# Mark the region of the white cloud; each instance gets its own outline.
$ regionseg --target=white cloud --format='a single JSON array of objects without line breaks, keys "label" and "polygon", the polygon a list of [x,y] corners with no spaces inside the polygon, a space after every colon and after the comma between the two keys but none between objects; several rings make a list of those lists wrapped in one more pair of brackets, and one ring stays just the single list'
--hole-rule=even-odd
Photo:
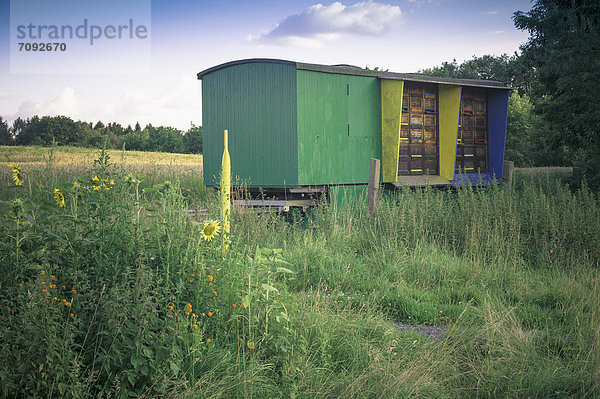
[{"label": "white cloud", "polygon": [[490,31],[486,33],[491,34],[498,35],[503,34],[506,32],[503,30],[496,30],[494,31]]},{"label": "white cloud", "polygon": [[195,73],[191,72],[165,81],[157,87],[146,89],[124,91],[122,95],[111,102],[105,104],[86,119],[118,122],[124,125],[134,124],[138,121],[143,125],[150,123],[155,126],[162,125],[170,126],[185,130],[189,128],[191,120],[197,125],[201,125],[200,88]]},{"label": "white cloud", "polygon": [[480,15],[495,15],[499,14],[499,11],[495,10],[493,10],[491,11],[479,12]]},{"label": "white cloud", "polygon": [[6,116],[10,123],[18,117],[27,118],[35,115],[42,116],[53,116],[62,115],[70,117],[75,120],[94,122],[100,120],[105,123],[112,122],[117,122],[125,126],[134,124],[139,121],[142,126],[147,124],[171,126],[184,130],[188,129],[192,120],[196,125],[201,125],[200,88],[195,72],[192,72],[173,77],[146,88],[124,90],[121,95],[117,95],[86,89],[81,93],[77,93],[70,87],[65,87],[58,96],[49,100],[22,102],[15,114]]},{"label": "white cloud", "polygon": [[289,16],[283,20],[270,31],[248,36],[248,41],[308,47],[317,47],[328,41],[336,40],[343,34],[370,35],[379,35],[386,31],[393,23],[399,19],[402,13],[398,6],[379,3],[370,0],[366,2],[360,2],[350,6],[346,6],[340,2],[335,2],[328,6],[318,4],[311,6],[302,13]]},{"label": "white cloud", "polygon": [[36,102],[28,101],[24,102],[20,105],[16,114],[11,116],[9,119],[13,120],[18,117],[27,118],[36,115],[42,115],[55,116],[59,115],[68,116],[73,118],[77,118],[82,108],[81,100],[76,95],[73,89],[69,87],[65,87],[57,97],[49,100]]}]

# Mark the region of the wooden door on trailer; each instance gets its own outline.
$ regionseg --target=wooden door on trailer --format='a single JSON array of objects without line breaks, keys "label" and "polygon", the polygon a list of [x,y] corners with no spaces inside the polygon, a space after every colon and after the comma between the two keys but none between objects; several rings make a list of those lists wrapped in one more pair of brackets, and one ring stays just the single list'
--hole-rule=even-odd
[{"label": "wooden door on trailer", "polygon": [[425,174],[434,175],[439,175],[439,143],[438,92],[437,85],[413,82],[405,82],[403,93],[398,171],[398,175],[421,175]]},{"label": "wooden door on trailer", "polygon": [[455,173],[488,173],[488,120],[487,91],[483,89],[464,87],[461,94],[459,126],[457,139],[456,154]]}]

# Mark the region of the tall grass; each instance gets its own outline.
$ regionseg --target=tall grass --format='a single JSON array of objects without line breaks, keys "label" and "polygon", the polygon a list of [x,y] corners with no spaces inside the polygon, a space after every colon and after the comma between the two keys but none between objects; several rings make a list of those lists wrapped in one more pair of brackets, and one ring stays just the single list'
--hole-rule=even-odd
[{"label": "tall grass", "polygon": [[[377,219],[369,218],[364,197],[353,206],[318,210],[312,218],[312,228],[305,230],[272,224],[263,227],[264,218],[246,222],[249,236],[267,235],[258,242],[286,248],[289,262],[296,265],[297,276],[289,288],[302,294],[316,290],[332,301],[391,320],[417,324],[441,323],[452,327],[452,345],[438,358],[460,376],[442,387],[455,386],[459,396],[544,397],[594,397],[598,395],[599,347],[598,309],[600,305],[598,263],[600,256],[600,204],[598,195],[583,187],[575,192],[557,178],[519,176],[513,187],[463,188],[458,190],[404,189],[386,196],[381,201]],[[473,345],[496,348],[485,352],[467,350]],[[430,396],[453,396],[442,390]]]},{"label": "tall grass", "polygon": [[[128,177],[128,164],[103,167],[98,163],[86,174],[43,175],[55,166],[50,160],[29,192],[27,179],[21,188],[4,186],[0,259],[3,268],[0,277],[0,376],[2,397],[118,397],[329,398],[600,397],[600,252],[600,198],[584,186],[574,191],[559,179],[518,173],[513,186],[440,190],[429,187],[388,192],[380,199],[378,218],[369,217],[365,199],[353,199],[338,207],[323,204],[300,218],[233,209],[231,252],[223,259],[216,241],[203,241],[200,232],[204,216],[187,212],[192,207],[205,208],[208,219],[219,214],[216,197],[191,176],[174,174],[161,178]],[[116,180],[113,189],[78,194],[72,187],[75,177],[83,185],[93,185],[92,176]],[[414,331],[395,328],[396,322],[421,326],[442,324],[447,332],[433,339]],[[60,188],[67,198],[65,209],[54,202],[53,188]]]}]

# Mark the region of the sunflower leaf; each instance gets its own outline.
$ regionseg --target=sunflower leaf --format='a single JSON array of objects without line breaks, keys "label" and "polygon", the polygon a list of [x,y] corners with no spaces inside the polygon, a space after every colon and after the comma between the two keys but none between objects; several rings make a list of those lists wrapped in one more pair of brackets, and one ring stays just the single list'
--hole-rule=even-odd
[{"label": "sunflower leaf", "polygon": [[263,283],[261,286],[262,289],[268,292],[274,291],[273,292],[279,293],[279,291],[274,287],[272,285],[266,284]]},{"label": "sunflower leaf", "polygon": [[248,295],[246,296],[242,299],[242,305],[246,310],[250,304],[250,299]]}]

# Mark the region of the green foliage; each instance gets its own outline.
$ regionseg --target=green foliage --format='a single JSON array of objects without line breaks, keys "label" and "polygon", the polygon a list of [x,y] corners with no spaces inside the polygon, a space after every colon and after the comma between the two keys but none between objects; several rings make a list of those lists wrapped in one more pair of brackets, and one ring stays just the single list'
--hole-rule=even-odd
[{"label": "green foliage", "polygon": [[567,151],[562,160],[562,164],[571,164],[583,168],[583,176],[595,187],[600,187],[600,167],[597,161],[600,155],[600,135],[598,130],[600,125],[600,47],[600,3],[592,0],[572,1],[538,0],[529,13],[519,12],[514,14],[515,27],[530,32],[530,40],[521,47],[528,66],[536,71],[539,83],[535,85],[532,97],[536,110],[550,126],[549,135],[549,142],[554,152],[564,147]]},{"label": "green foliage", "polygon": [[53,140],[60,145],[64,145],[75,144],[81,141],[81,130],[76,122],[65,116],[50,117],[46,116],[39,118],[36,116],[28,120],[15,137],[17,145],[48,145],[52,144]]},{"label": "green foliage", "polygon": [[123,142],[128,150],[140,151],[144,151],[149,148],[148,144],[148,130],[150,127],[141,132],[130,132],[125,134],[123,138]]},{"label": "green foliage", "polygon": [[203,137],[202,126],[196,126],[192,123],[190,128],[183,137],[183,141],[185,149],[185,153],[199,154],[203,153]]},{"label": "green foliage", "polygon": [[511,94],[509,102],[507,124],[507,135],[505,159],[514,161],[516,166],[523,167],[564,165],[567,161],[569,149],[565,146],[554,147],[550,126],[543,117],[535,112],[534,105],[527,94],[520,95],[516,91]]},{"label": "green foliage", "polygon": [[[431,397],[594,397],[600,394],[598,382],[600,307],[600,197],[585,187],[572,191],[556,176],[533,176],[517,170],[512,187],[463,188],[447,191],[428,188],[382,192],[377,219],[370,216],[363,201],[332,209],[324,202],[307,217],[311,223],[287,223],[280,214],[259,214],[234,208],[232,215],[232,244],[228,256],[222,257],[217,240],[203,241],[199,230],[205,221],[188,214],[189,204],[176,176],[154,182],[114,167],[105,150],[100,150],[89,174],[65,181],[43,176],[45,172],[22,170],[23,185],[6,187],[2,191],[0,253],[0,397],[294,397],[298,398]],[[424,329],[439,323],[442,334],[432,339],[418,332],[395,328],[396,321]],[[218,214],[218,199],[204,193],[208,216]],[[55,200],[55,187],[65,196],[64,208]],[[44,180],[43,184],[29,187],[31,179]],[[46,170],[52,169],[50,153]]]},{"label": "green foliage", "polygon": [[9,127],[6,121],[2,119],[1,115],[0,117],[0,145],[8,146],[9,145],[13,145],[14,141]]},{"label": "green foliage", "polygon": [[281,300],[281,290],[285,290],[285,282],[294,273],[289,268],[289,263],[284,260],[281,249],[276,250],[257,247],[254,256],[249,259],[250,267],[247,271],[247,285],[243,292],[241,306],[246,312],[241,315],[243,319],[244,342],[250,350],[267,350],[271,353],[285,352],[289,350],[289,342],[281,341],[275,331],[282,329],[288,331],[289,316],[285,305]]},{"label": "green foliage", "polygon": [[500,56],[484,55],[479,57],[475,56],[470,60],[465,61],[459,65],[454,59],[452,62],[443,62],[439,67],[427,68],[418,72],[426,75],[452,78],[469,79],[478,79],[493,80],[501,82],[509,86],[519,89],[520,94],[528,91],[533,79],[531,71],[524,64],[523,58],[517,54],[510,57],[505,54]]},{"label": "green foliage", "polygon": [[157,128],[151,127],[147,128],[148,132],[148,148],[154,150],[162,152],[170,152],[181,153],[184,149],[182,132],[174,128],[161,126]]},{"label": "green foliage", "polygon": [[[512,397],[526,391],[525,397],[570,396],[594,396],[600,388],[593,380],[598,361],[577,355],[595,347],[598,313],[592,303],[598,303],[595,293],[600,285],[598,270],[600,199],[586,188],[572,193],[556,176],[531,178],[516,173],[514,190],[497,187],[475,190],[467,186],[457,191],[412,188],[388,195],[380,202],[378,219],[371,219],[363,203],[336,211],[327,208],[319,210],[311,229],[304,230],[244,215],[232,225],[243,223],[260,243],[285,248],[286,259],[296,272],[289,284],[295,303],[286,303],[295,335],[291,346],[295,355],[282,367],[288,389],[300,396],[317,391],[324,397],[403,397],[419,392],[426,397],[471,397],[494,396],[494,392]],[[380,330],[372,324],[381,317],[412,324],[442,324],[450,327],[448,335],[432,344],[418,334]],[[354,396],[345,388],[358,378],[366,382]],[[576,326],[582,318],[590,322]],[[289,366],[297,372],[285,374]],[[383,384],[388,390],[378,390]]]},{"label": "green foliage", "polygon": [[46,291],[58,291],[50,286],[62,285],[62,281],[46,273],[36,275],[32,273],[32,278],[20,282],[18,287],[7,287],[16,298],[10,312],[3,314],[3,330],[0,334],[0,350],[4,364],[1,373],[2,386],[1,395],[7,397],[18,393],[23,397],[80,397],[81,387],[78,378],[79,369],[78,354],[80,347],[76,341],[77,330],[81,328],[80,320],[70,315],[73,303],[77,303],[76,296],[59,288],[61,298],[67,297],[69,302],[64,303],[59,299],[50,298]]},{"label": "green foliage", "polygon": [[155,127],[149,123],[143,130],[138,122],[133,129],[129,126],[124,129],[120,124],[111,122],[106,125],[100,121],[95,124],[78,121],[76,122],[65,116],[50,117],[46,116],[40,117],[34,116],[25,120],[18,118],[13,122],[12,130],[0,116],[0,145],[29,145],[50,146],[53,142],[62,146],[68,145],[97,148],[105,145],[109,148],[122,148],[124,144],[128,150],[178,153],[202,153],[202,126],[191,125],[190,129],[186,132],[170,127],[161,126]]},{"label": "green foliage", "polygon": [[[203,310],[215,295],[202,284],[188,284],[189,272],[201,268],[214,251],[201,245],[198,231],[188,231],[186,206],[177,183],[166,183],[143,191],[137,178],[120,174],[112,165],[106,151],[100,150],[91,176],[59,184],[56,189],[28,192],[19,185],[6,192],[7,200],[0,203],[4,235],[0,239],[0,260],[4,266],[0,284],[3,316],[0,320],[0,377],[3,396],[39,397],[160,396],[173,389],[176,379],[185,377],[200,354],[198,346],[206,344],[202,332],[210,334],[212,329],[200,330],[192,325],[198,324],[184,305],[192,302]],[[23,170],[25,185],[32,176]],[[57,196],[57,190],[65,198],[64,205]]]},{"label": "green foliage", "polygon": [[508,110],[506,148],[505,159],[514,161],[516,166],[521,167],[546,166],[561,165],[565,163],[564,159],[568,150],[563,146],[557,148],[553,147],[550,132],[551,130],[547,123],[540,115],[535,113],[533,104],[527,94],[520,95],[517,91],[511,93]]},{"label": "green foliage", "polygon": [[528,66],[523,56],[516,53],[510,57],[506,54],[498,56],[489,55],[475,56],[470,60],[465,61],[459,65],[454,59],[452,62],[444,62],[439,66],[423,69],[418,72],[431,76],[465,79],[482,79],[498,81],[510,87],[518,89],[519,94],[523,94],[530,93],[531,88],[535,83],[535,71]]},{"label": "green foliage", "polygon": [[533,162],[532,155],[539,153],[539,151],[534,151],[531,140],[534,126],[533,106],[527,95],[520,96],[517,92],[513,92],[510,97],[508,111],[506,148],[505,159],[510,160],[515,162],[515,166],[523,167],[532,166]]}]

